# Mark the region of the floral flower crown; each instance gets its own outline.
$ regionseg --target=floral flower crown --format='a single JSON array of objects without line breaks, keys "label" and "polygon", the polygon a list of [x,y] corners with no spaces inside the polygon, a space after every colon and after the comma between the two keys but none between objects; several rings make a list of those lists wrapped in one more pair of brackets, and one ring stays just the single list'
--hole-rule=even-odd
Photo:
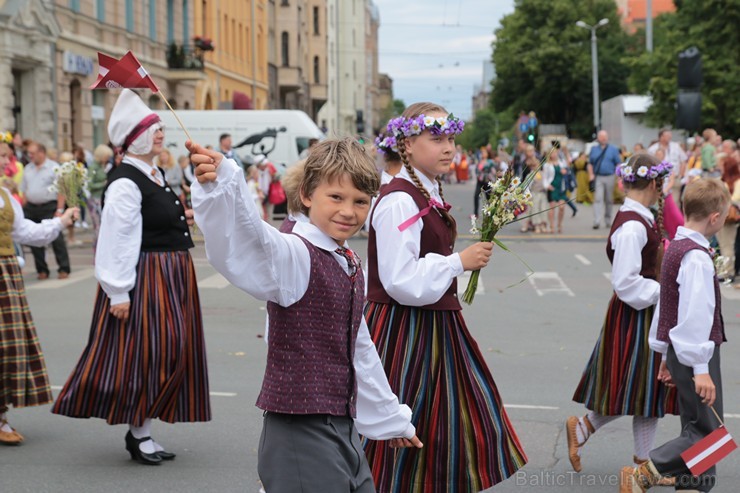
[{"label": "floral flower crown", "polygon": [[627,182],[634,182],[639,178],[647,180],[654,180],[669,175],[674,166],[670,162],[664,161],[654,166],[640,166],[635,170],[633,166],[628,165],[628,163],[624,163],[617,168],[617,175]]},{"label": "floral flower crown", "polygon": [[387,133],[397,139],[401,137],[409,137],[420,134],[425,130],[429,130],[434,135],[443,135],[460,134],[464,129],[465,122],[456,117],[452,114],[442,117],[436,118],[422,114],[417,117],[407,118],[401,116],[390,120],[387,126]]},{"label": "floral flower crown", "polygon": [[4,143],[9,144],[13,142],[13,133],[8,131],[9,132],[6,132],[0,133],[0,142]]},{"label": "floral flower crown", "polygon": [[398,148],[397,141],[396,137],[390,134],[382,134],[375,138],[375,145],[378,152],[382,154],[386,154],[390,152],[398,153]]}]

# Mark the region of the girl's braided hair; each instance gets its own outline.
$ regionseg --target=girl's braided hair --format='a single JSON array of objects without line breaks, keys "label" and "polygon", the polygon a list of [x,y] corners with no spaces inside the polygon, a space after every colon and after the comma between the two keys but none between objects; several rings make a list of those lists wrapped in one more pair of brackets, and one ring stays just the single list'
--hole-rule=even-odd
[{"label": "girl's braided hair", "polygon": [[[407,137],[401,135],[397,140],[398,153],[405,168],[416,186],[422,194],[428,201],[432,198],[421,182],[414,169],[409,162],[405,145]],[[433,112],[443,113],[448,114],[447,110],[442,106],[429,102],[415,103],[406,108],[402,115],[405,118],[415,118],[423,114],[428,115]],[[454,243],[457,236],[456,223],[454,219],[450,213],[444,209],[437,209],[445,221],[449,229]],[[444,195],[442,182],[439,177],[436,177],[439,188],[439,193],[444,203]]]}]

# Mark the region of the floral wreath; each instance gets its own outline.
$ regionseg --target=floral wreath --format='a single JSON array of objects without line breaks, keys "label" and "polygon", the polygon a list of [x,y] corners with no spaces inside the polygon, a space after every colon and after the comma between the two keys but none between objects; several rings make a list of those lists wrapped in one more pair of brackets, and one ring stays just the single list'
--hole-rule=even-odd
[{"label": "floral wreath", "polygon": [[401,116],[390,120],[387,126],[387,132],[397,140],[401,137],[409,137],[420,134],[425,130],[429,130],[434,135],[459,135],[464,129],[465,122],[456,117],[451,113],[445,117],[440,117],[436,118],[422,114],[417,117],[407,118]]},{"label": "floral wreath", "polygon": [[8,131],[9,132],[6,132],[0,133],[0,142],[8,144],[11,144],[13,141],[13,133]]},{"label": "floral wreath", "polygon": [[647,180],[654,180],[669,175],[674,166],[670,162],[664,161],[654,166],[640,166],[635,171],[634,167],[625,163],[619,166],[616,173],[622,180],[630,183],[634,182],[639,178]]},{"label": "floral wreath", "polygon": [[397,141],[396,137],[391,134],[382,134],[376,138],[374,142],[377,151],[382,154],[386,154],[390,152],[399,153],[398,148]]}]

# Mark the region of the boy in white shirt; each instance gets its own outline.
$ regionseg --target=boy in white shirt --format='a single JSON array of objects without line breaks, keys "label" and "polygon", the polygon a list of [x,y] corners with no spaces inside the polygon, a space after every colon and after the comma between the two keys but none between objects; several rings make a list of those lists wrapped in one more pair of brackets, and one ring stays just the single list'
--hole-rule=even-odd
[{"label": "boy in white shirt", "polygon": [[697,478],[692,475],[680,455],[720,425],[710,406],[722,417],[722,397],[720,363],[720,345],[726,340],[721,310],[721,297],[708,240],[721,229],[728,214],[730,203],[729,192],[719,180],[704,179],[691,183],[686,187],[684,199],[685,227],[679,227],[673,241],[666,251],[662,264],[660,301],[650,331],[649,344],[652,349],[664,355],[658,378],[665,383],[675,385],[678,391],[680,412],[683,429],[678,437],[651,451],[649,461],[637,467],[622,468],[620,493],[643,493],[656,484],[661,475],[675,476],[677,489],[684,491],[710,491],[716,480],[714,466]]},{"label": "boy in white shirt", "polygon": [[372,198],[380,184],[373,162],[360,144],[350,139],[327,140],[317,145],[307,159],[300,187],[302,211],[310,221],[297,221],[291,234],[283,234],[262,220],[235,162],[188,142],[198,182],[191,188],[196,219],[205,236],[207,256],[214,267],[237,287],[268,303],[269,331],[267,366],[257,406],[265,413],[258,463],[260,477],[268,493],[350,493],[370,493],[375,491],[370,470],[359,441],[358,432],[370,438],[392,441],[393,446],[422,446],[412,425],[410,408],[400,404],[391,390],[363,316],[364,280],[357,256],[347,248],[347,241],[363,226]]}]

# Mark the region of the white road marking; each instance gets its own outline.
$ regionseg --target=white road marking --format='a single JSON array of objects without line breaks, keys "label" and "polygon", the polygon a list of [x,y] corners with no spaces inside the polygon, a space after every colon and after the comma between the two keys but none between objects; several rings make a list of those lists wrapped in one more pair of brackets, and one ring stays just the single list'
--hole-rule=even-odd
[{"label": "white road marking", "polygon": [[[458,277],[457,289],[458,291],[458,296],[462,296],[466,290],[471,274],[468,270]],[[476,295],[481,294],[485,294],[485,290],[483,281],[479,276],[478,284],[476,290]]]},{"label": "white road marking", "polygon": [[[237,396],[237,393],[231,392],[209,392],[210,396],[219,397],[233,397]],[[64,387],[56,385],[52,385],[50,386],[51,390],[60,390]]]},{"label": "white road marking", "polygon": [[530,283],[540,297],[550,293],[564,293],[571,297],[575,297],[575,294],[571,291],[560,277],[557,272],[534,272],[528,279]]},{"label": "white road marking", "polygon": [[30,285],[26,285],[26,290],[47,289],[54,289],[65,288],[73,284],[90,278],[94,276],[94,268],[86,268],[73,271],[68,278],[63,280],[50,278],[46,280],[37,282],[37,283]]},{"label": "white road marking", "polygon": [[611,283],[612,278],[612,274],[610,272],[606,272],[602,274],[604,275],[603,276]]},{"label": "white road marking", "polygon": [[[552,411],[560,410],[560,408],[555,406],[534,405],[518,404],[508,404],[504,403],[504,408],[517,409],[539,410]],[[235,397],[239,394],[232,392],[210,392],[210,395],[216,397]],[[740,419],[740,414],[732,414],[724,413],[724,419]],[[62,386],[52,385],[49,387],[53,390],[61,390]]]},{"label": "white road marking", "polygon": [[521,409],[544,410],[559,410],[559,407],[549,406],[528,405],[508,404],[504,404],[504,408],[517,409]]},{"label": "white road marking", "polygon": [[580,254],[574,254],[575,258],[581,262],[583,264],[587,266],[592,264],[593,263],[584,256]]},{"label": "white road marking", "polygon": [[211,288],[216,289],[222,289],[226,287],[230,284],[228,280],[219,273],[216,273],[198,282],[198,289],[207,289]]}]

